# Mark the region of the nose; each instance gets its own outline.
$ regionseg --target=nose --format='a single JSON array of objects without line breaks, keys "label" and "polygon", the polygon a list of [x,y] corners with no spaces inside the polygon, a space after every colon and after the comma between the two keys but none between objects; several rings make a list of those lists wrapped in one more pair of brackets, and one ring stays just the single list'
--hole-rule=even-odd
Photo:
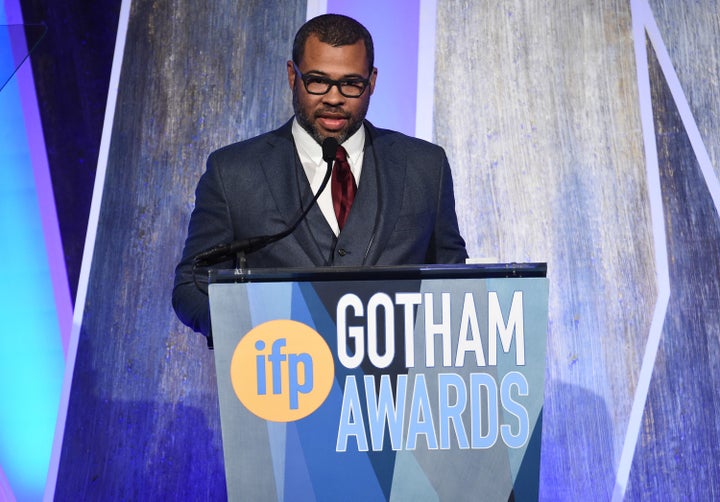
[{"label": "nose", "polygon": [[346,98],[340,93],[339,83],[336,83],[331,86],[329,90],[323,97],[323,102],[327,104],[336,106],[345,102]]}]

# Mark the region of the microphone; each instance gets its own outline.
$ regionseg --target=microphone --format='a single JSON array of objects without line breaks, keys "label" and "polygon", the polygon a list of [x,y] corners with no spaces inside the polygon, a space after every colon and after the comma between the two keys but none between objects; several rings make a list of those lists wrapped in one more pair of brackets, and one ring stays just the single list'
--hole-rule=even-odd
[{"label": "microphone", "polygon": [[[327,137],[322,144],[322,156],[323,160],[327,163],[330,171],[332,170],[332,162],[334,161],[339,144],[336,138],[332,137]],[[321,192],[322,190],[317,191]]]},{"label": "microphone", "polygon": [[260,250],[268,245],[281,239],[292,233],[306,217],[312,207],[316,204],[319,197],[328,184],[332,170],[332,166],[339,143],[335,137],[327,137],[322,144],[322,158],[327,164],[326,174],[317,192],[307,207],[297,219],[286,229],[278,233],[270,235],[258,236],[218,245],[201,252],[196,255],[193,260],[194,267],[201,266],[209,266],[238,253],[249,253]]}]

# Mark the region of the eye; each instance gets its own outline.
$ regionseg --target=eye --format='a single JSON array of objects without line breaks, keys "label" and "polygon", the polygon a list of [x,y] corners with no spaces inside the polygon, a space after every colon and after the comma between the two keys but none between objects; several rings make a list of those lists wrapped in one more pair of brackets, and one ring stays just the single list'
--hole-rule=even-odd
[{"label": "eye", "polygon": [[328,81],[328,79],[324,77],[311,75],[306,75],[305,77],[307,85],[327,85]]},{"label": "eye", "polygon": [[365,82],[361,80],[345,80],[340,82],[340,85],[344,87],[351,87],[359,89],[360,89],[364,88]]}]

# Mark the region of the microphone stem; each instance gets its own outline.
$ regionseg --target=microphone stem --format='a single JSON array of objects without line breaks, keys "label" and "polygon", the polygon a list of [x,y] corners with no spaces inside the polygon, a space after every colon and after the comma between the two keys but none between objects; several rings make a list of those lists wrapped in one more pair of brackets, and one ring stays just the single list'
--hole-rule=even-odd
[{"label": "microphone stem", "polygon": [[196,266],[208,266],[234,254],[240,255],[242,252],[242,260],[246,263],[245,254],[260,250],[266,246],[287,236],[293,232],[306,217],[309,212],[316,203],[319,197],[326,187],[330,179],[332,171],[332,161],[335,159],[327,160],[327,168],[325,176],[318,190],[309,204],[298,218],[294,221],[292,225],[280,232],[273,235],[253,238],[246,240],[219,246],[216,252],[208,251],[203,252],[197,255],[194,261]]}]

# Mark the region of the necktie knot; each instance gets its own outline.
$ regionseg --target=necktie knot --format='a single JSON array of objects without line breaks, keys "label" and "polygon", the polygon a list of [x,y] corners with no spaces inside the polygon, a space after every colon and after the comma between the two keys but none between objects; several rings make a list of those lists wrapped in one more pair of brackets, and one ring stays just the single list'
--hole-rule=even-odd
[{"label": "necktie knot", "polygon": [[344,148],[340,145],[338,145],[335,156],[335,160],[339,162],[347,162],[347,154]]}]

